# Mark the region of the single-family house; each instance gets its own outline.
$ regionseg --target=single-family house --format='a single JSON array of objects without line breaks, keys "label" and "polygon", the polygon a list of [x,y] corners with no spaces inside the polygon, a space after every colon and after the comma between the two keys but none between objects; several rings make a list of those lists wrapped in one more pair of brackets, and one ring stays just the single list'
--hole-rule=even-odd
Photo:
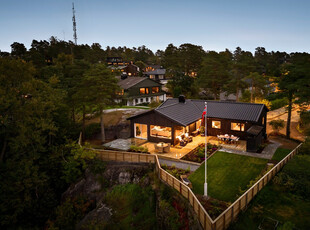
[{"label": "single-family house", "polygon": [[118,102],[122,102],[121,101],[128,106],[133,106],[144,103],[149,103],[153,101],[158,101],[156,102],[165,101],[166,99],[166,94],[167,93],[162,90],[162,84],[151,79],[144,77],[127,77],[127,78],[119,80],[118,85],[120,86],[121,90],[121,92],[117,94],[123,97],[121,98],[123,99],[118,99],[117,103]]},{"label": "single-family house", "polygon": [[[185,134],[192,135],[196,135],[201,125],[202,112],[205,106],[205,100],[185,99],[183,95],[178,98],[174,98],[168,99],[157,108],[128,118],[131,122],[131,136],[137,138],[145,139],[151,142],[165,142],[174,145],[178,144],[181,136]],[[207,135],[212,136],[223,135],[227,134],[237,136],[242,140],[246,140],[246,145],[247,151],[256,151],[258,147],[262,142],[263,138],[267,138],[266,131],[266,119],[268,108],[263,104],[257,104],[223,101],[207,101]]]},{"label": "single-family house", "polygon": [[166,69],[165,69],[159,68],[161,69],[156,69],[152,71],[145,72],[143,73],[144,75],[145,76],[153,80],[158,81],[166,80],[165,76],[166,72]]}]

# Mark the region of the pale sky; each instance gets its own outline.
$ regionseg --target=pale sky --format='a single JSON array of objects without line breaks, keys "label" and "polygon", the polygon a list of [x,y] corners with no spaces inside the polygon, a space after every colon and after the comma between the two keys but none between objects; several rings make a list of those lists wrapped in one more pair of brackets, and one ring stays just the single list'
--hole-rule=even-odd
[{"label": "pale sky", "polygon": [[[74,0],[75,4],[77,27],[78,44],[90,44],[97,42],[104,48],[108,46],[119,46],[136,47],[144,45],[155,52],[159,49],[165,49],[170,42],[177,46],[183,43],[190,43],[203,46],[205,50],[223,51],[227,48],[233,51],[238,45],[244,50],[253,52],[257,46],[265,47],[267,51],[306,52],[310,52],[310,0],[190,0],[130,0]],[[0,51],[10,51],[12,42],[19,42],[30,48],[32,40],[48,40],[52,35],[62,40],[73,40],[72,17],[72,0],[0,0]]]}]

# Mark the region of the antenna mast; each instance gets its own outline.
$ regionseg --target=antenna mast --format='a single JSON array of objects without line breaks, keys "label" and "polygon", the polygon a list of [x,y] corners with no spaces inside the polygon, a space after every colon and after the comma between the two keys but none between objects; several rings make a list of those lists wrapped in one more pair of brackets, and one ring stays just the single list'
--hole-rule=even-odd
[{"label": "antenna mast", "polygon": [[73,15],[72,19],[73,23],[73,37],[75,45],[77,45],[77,38],[76,29],[76,25],[75,14],[74,3],[72,3],[72,7]]}]

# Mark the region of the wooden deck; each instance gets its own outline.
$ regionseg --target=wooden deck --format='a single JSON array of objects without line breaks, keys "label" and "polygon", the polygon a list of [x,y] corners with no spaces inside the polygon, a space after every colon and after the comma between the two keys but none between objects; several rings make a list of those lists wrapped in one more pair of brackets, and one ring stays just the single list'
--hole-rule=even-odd
[{"label": "wooden deck", "polygon": [[[161,153],[155,152],[154,143],[150,142],[148,142],[140,146],[147,147],[150,153],[158,155],[158,157],[165,157],[175,159],[179,159],[181,158],[195,148],[200,144],[205,143],[205,139],[206,138],[199,135],[195,137],[193,137],[193,141],[189,143],[185,146],[184,147],[180,146],[171,146],[170,151],[169,153]],[[238,144],[228,144],[221,142],[217,139],[217,137],[212,136],[208,136],[207,138],[207,142],[213,144],[219,145],[227,149],[243,151],[246,151],[246,141],[240,140],[239,139]]]}]

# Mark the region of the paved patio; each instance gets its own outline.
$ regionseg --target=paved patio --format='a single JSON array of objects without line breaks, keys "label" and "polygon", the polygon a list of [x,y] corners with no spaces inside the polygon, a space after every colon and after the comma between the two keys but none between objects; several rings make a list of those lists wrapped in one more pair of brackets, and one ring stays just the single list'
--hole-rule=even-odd
[{"label": "paved patio", "polygon": [[148,141],[146,140],[134,138],[130,138],[128,139],[117,139],[107,143],[106,143],[102,145],[111,149],[126,151],[128,151],[129,150],[131,145],[134,145],[139,146]]},{"label": "paved patio", "polygon": [[[157,143],[148,142],[140,146],[147,147],[150,153],[152,154],[156,154],[160,157],[178,159],[182,158],[185,155],[195,148],[200,144],[205,143],[205,139],[206,138],[199,135],[195,137],[193,137],[193,141],[189,143],[185,146],[183,147],[178,145],[176,146],[171,146],[170,151],[169,153],[161,153],[155,152],[155,148],[153,145]],[[217,139],[217,137],[212,136],[208,136],[207,138],[207,142],[212,144],[221,145],[223,148],[232,150],[245,151],[246,149],[246,141],[242,141],[242,140],[238,141],[238,144],[228,144],[221,142]]]}]

